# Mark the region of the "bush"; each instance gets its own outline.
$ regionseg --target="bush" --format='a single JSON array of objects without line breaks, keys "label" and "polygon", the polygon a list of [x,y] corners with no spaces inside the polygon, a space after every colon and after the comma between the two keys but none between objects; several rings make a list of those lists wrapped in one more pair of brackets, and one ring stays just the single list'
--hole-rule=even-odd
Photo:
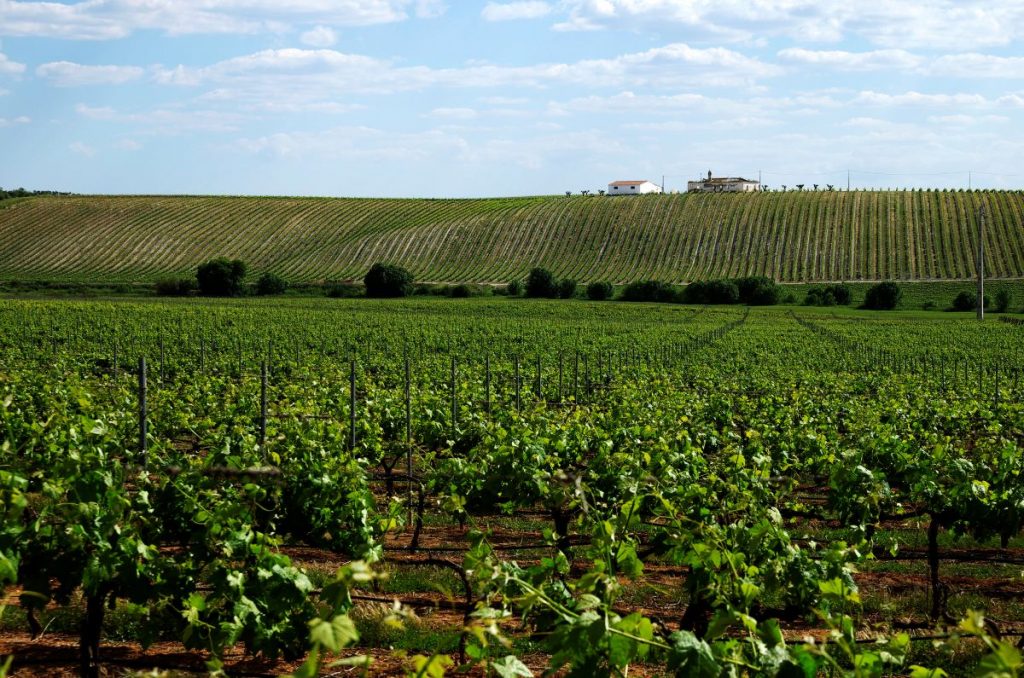
[{"label": "bush", "polygon": [[509,282],[505,289],[506,294],[509,296],[521,296],[523,292],[523,286],[521,281],[517,280],[514,280]]},{"label": "bush", "polygon": [[868,289],[865,298],[864,307],[868,309],[879,310],[891,310],[896,308],[902,296],[902,291],[894,282],[886,281],[877,284]]},{"label": "bush", "polygon": [[264,272],[259,278],[256,284],[256,294],[260,296],[282,295],[287,289],[287,282],[275,274],[268,272]]},{"label": "bush", "polygon": [[195,290],[196,286],[196,281],[190,278],[184,277],[179,278],[169,278],[158,280],[155,284],[155,291],[158,296],[187,296]]},{"label": "bush", "polygon": [[835,300],[837,305],[848,305],[852,303],[853,295],[852,288],[848,285],[844,283],[837,283],[839,284],[828,285],[825,289],[831,292]]},{"label": "bush", "polygon": [[532,269],[528,275],[526,283],[526,296],[533,298],[556,298],[558,295],[558,289],[557,282],[553,274],[546,269],[538,267]]},{"label": "bush", "polygon": [[200,293],[207,296],[239,296],[242,291],[242,282],[248,270],[247,265],[240,260],[230,260],[224,257],[220,257],[200,265],[197,270],[197,280]]},{"label": "bush", "polygon": [[852,301],[852,289],[846,284],[841,283],[812,288],[809,290],[805,299],[805,305],[816,306],[849,305]]},{"label": "bush", "polygon": [[364,277],[364,285],[366,289],[366,296],[372,298],[394,298],[407,296],[413,292],[413,277],[410,272],[399,266],[375,263]]},{"label": "bush", "polygon": [[739,293],[739,301],[744,304],[757,306],[772,305],[778,304],[781,296],[781,290],[774,280],[763,276],[752,276],[734,280]]},{"label": "bush", "polygon": [[687,286],[683,292],[682,297],[685,302],[695,304],[737,304],[740,299],[740,293],[738,287],[732,280],[713,280],[711,281],[696,281]]},{"label": "bush", "polygon": [[614,286],[609,282],[591,282],[586,289],[587,298],[596,301],[601,301],[611,299],[614,293]]},{"label": "bush", "polygon": [[622,290],[621,299],[626,301],[649,302],[672,302],[677,300],[677,293],[674,287],[664,282],[653,280],[637,281],[629,284]]},{"label": "bush", "polygon": [[558,282],[557,288],[558,294],[558,298],[563,299],[570,299],[574,297],[577,289],[577,283],[575,280],[567,279],[563,279]]},{"label": "bush", "polygon": [[451,296],[451,289],[449,286],[441,284],[431,284],[422,283],[414,285],[411,294],[415,296]]},{"label": "bush", "polygon": [[1004,313],[1009,309],[1012,299],[1010,291],[1004,288],[998,291],[995,296],[995,312]]},{"label": "bush", "polygon": [[326,284],[326,295],[330,298],[353,298],[363,296],[363,291],[361,287],[352,283],[334,282]]},{"label": "bush", "polygon": [[955,311],[965,312],[975,310],[977,305],[977,295],[974,293],[966,291],[961,291],[954,299],[952,303],[952,310]]}]

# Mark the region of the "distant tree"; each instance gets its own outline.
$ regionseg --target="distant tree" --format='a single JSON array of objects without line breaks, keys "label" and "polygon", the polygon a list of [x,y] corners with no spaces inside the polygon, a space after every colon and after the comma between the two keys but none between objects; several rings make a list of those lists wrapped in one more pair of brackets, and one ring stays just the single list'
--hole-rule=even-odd
[{"label": "distant tree", "polygon": [[588,299],[595,301],[601,301],[611,299],[614,292],[614,288],[611,282],[593,282],[587,285],[586,291]]},{"label": "distant tree", "polygon": [[561,299],[569,299],[574,297],[577,287],[577,281],[570,279],[562,279],[558,281],[557,288],[557,296]]},{"label": "distant tree", "polygon": [[246,264],[238,259],[230,260],[225,257],[220,257],[200,265],[197,270],[197,281],[200,293],[206,296],[239,296],[242,291],[242,284],[248,269]]},{"label": "distant tree", "polygon": [[192,293],[196,288],[196,280],[186,277],[159,279],[155,284],[155,291],[158,296],[186,296]]},{"label": "distant tree", "polygon": [[523,292],[523,283],[519,280],[512,280],[507,284],[506,289],[506,294],[509,296],[515,296],[513,297],[521,296]]},{"label": "distant tree", "polygon": [[1008,310],[1012,300],[1011,294],[1009,290],[1005,288],[1001,288],[995,295],[995,305],[994,310],[1000,313],[1004,313]]},{"label": "distant tree", "polygon": [[865,298],[864,307],[869,309],[878,310],[891,310],[896,308],[902,296],[902,291],[893,281],[885,281],[877,284],[868,289]]},{"label": "distant tree", "polygon": [[799,191],[802,191],[804,187],[804,184],[797,184],[796,186]]},{"label": "distant tree", "polygon": [[604,196],[606,193],[606,191],[602,189],[598,191],[598,193],[600,196]]},{"label": "distant tree", "polygon": [[365,276],[363,281],[366,289],[366,296],[372,298],[394,298],[407,296],[412,292],[414,280],[412,275],[408,270],[395,265],[376,263],[370,269]]},{"label": "distant tree", "polygon": [[734,280],[739,292],[739,301],[744,304],[758,306],[778,304],[781,295],[781,291],[775,281],[765,276],[751,276]]},{"label": "distant tree", "polygon": [[621,299],[625,301],[652,302],[672,302],[677,300],[677,290],[671,285],[662,281],[650,280],[636,281],[627,285],[622,291]]},{"label": "distant tree", "polygon": [[545,268],[537,267],[531,270],[528,275],[525,288],[527,297],[538,298],[556,298],[558,295],[558,288],[557,281],[553,274]]},{"label": "distant tree", "polygon": [[962,291],[957,294],[952,303],[952,310],[956,311],[965,312],[975,310],[977,303],[977,294],[967,291]]},{"label": "distant tree", "polygon": [[269,272],[265,272],[258,279],[256,285],[256,294],[259,296],[270,296],[283,294],[287,289],[287,282],[276,274]]},{"label": "distant tree", "polygon": [[571,197],[572,193],[571,191],[565,191],[566,198],[567,197]]}]

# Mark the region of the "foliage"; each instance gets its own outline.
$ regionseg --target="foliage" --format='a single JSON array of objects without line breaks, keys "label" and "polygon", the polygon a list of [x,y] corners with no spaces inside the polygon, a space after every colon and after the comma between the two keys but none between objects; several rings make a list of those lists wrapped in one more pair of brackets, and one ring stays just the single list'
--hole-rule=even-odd
[{"label": "foliage", "polygon": [[679,297],[675,287],[665,282],[653,280],[646,280],[631,283],[625,286],[620,295],[620,299],[625,301],[644,302],[674,302]]},{"label": "foliage", "polygon": [[782,293],[775,281],[764,276],[738,278],[734,281],[739,293],[739,299],[741,303],[753,306],[764,306],[778,304]]},{"label": "foliage", "polygon": [[363,296],[363,288],[356,284],[340,282],[330,282],[325,285],[326,296],[330,298],[351,298]]},{"label": "foliage", "polygon": [[411,273],[400,266],[376,263],[369,270],[364,277],[363,281],[367,298],[395,298],[408,296],[412,292],[413,284],[413,277]]},{"label": "foliage", "polygon": [[220,257],[201,264],[197,270],[197,280],[199,292],[206,296],[239,296],[242,292],[242,282],[247,272],[248,268],[244,262],[238,259],[230,260],[224,257]]},{"label": "foliage", "polygon": [[155,293],[159,296],[187,296],[193,293],[196,289],[197,284],[195,279],[186,277],[178,277],[174,278],[166,278],[158,280],[155,284]]},{"label": "foliage", "polygon": [[614,288],[611,282],[592,282],[587,285],[586,292],[588,299],[594,301],[604,301],[612,298],[614,294]]},{"label": "foliage", "polygon": [[559,295],[559,288],[558,281],[550,271],[544,268],[538,267],[531,269],[527,277],[525,285],[525,293],[527,297],[534,298],[557,298]]},{"label": "foliage", "polygon": [[280,295],[287,291],[288,286],[286,281],[276,274],[269,272],[265,272],[258,278],[255,291],[257,296],[265,296]]},{"label": "foliage", "polygon": [[521,281],[517,280],[511,280],[506,286],[505,291],[508,296],[517,297],[523,295],[523,285]]},{"label": "foliage", "polygon": [[683,298],[686,303],[697,304],[734,304],[739,303],[740,299],[739,289],[735,282],[728,280],[713,280],[711,281],[696,281],[687,286],[683,292]]},{"label": "foliage", "polygon": [[810,306],[820,306],[849,305],[852,301],[852,289],[845,283],[827,285],[812,287],[807,293],[804,304]]},{"label": "foliage", "polygon": [[1008,311],[1012,300],[1011,292],[1007,288],[1002,288],[995,293],[995,304],[994,311],[1000,313],[1004,313]]},{"label": "foliage", "polygon": [[[977,310],[978,298],[976,293],[967,291],[961,291],[954,299],[951,307],[953,311],[967,312]],[[991,307],[991,301],[987,294],[985,295],[983,303],[986,310]]]},{"label": "foliage", "polygon": [[873,286],[868,289],[865,296],[864,307],[873,310],[892,310],[896,308],[902,296],[902,290],[897,284],[891,281],[883,281]]},{"label": "foliage", "polygon": [[564,299],[570,299],[574,297],[577,289],[577,284],[575,280],[562,278],[558,282],[557,298]]}]

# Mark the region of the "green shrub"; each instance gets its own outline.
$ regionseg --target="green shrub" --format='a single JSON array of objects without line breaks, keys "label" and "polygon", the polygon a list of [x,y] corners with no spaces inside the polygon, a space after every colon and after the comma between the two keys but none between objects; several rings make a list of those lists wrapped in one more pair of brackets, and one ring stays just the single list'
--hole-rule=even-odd
[{"label": "green shrub", "polygon": [[366,289],[366,296],[372,298],[394,298],[407,296],[413,292],[413,275],[404,268],[394,265],[375,263],[364,277],[364,285]]},{"label": "green shrub", "polygon": [[853,295],[852,287],[844,283],[839,283],[826,286],[826,290],[831,292],[837,305],[849,305],[852,303]]},{"label": "green shrub", "polygon": [[665,282],[653,280],[631,282],[623,290],[620,298],[625,301],[648,302],[672,302],[677,300],[677,292],[673,286]]},{"label": "green shrub", "polygon": [[557,282],[554,276],[551,272],[544,268],[536,267],[529,272],[526,282],[526,296],[533,298],[556,298],[558,295],[558,287]]},{"label": "green shrub", "polygon": [[711,281],[696,281],[687,286],[684,290],[682,296],[685,303],[700,304],[735,304],[739,302],[740,294],[738,287],[732,280],[713,280]]},{"label": "green shrub", "polygon": [[1005,288],[998,290],[995,296],[995,304],[994,311],[1001,313],[1005,313],[1009,309],[1012,299],[1010,291]]},{"label": "green shrub", "polygon": [[738,279],[734,281],[739,294],[739,301],[744,304],[756,306],[773,305],[778,304],[781,296],[781,291],[775,281],[763,276],[753,276]]},{"label": "green shrub", "polygon": [[505,293],[509,296],[517,297],[522,295],[523,291],[523,286],[521,281],[517,280],[511,280],[507,285],[505,289]]},{"label": "green shrub", "polygon": [[180,277],[178,278],[167,278],[159,280],[155,283],[155,293],[159,296],[187,296],[195,290],[196,286],[196,282],[193,278]]},{"label": "green shrub", "polygon": [[611,282],[591,282],[586,289],[587,298],[596,301],[601,301],[611,299],[614,293],[614,288]]},{"label": "green shrub", "polygon": [[270,296],[283,294],[287,289],[287,282],[276,274],[268,272],[264,272],[258,279],[256,285],[256,294],[259,296]]},{"label": "green shrub", "polygon": [[577,283],[575,280],[567,279],[563,279],[559,281],[557,286],[558,298],[563,299],[570,299],[574,297],[577,289]]},{"label": "green shrub", "polygon": [[246,264],[240,260],[230,260],[224,257],[219,257],[200,265],[197,270],[197,280],[200,293],[206,296],[239,296],[242,291],[242,284],[248,269]]},{"label": "green shrub", "polygon": [[330,298],[353,298],[363,296],[363,288],[356,284],[340,282],[331,282],[326,284],[326,295]]},{"label": "green shrub", "polygon": [[885,281],[877,284],[868,289],[865,298],[864,307],[868,309],[877,310],[891,310],[896,308],[902,296],[902,291],[893,281]]}]

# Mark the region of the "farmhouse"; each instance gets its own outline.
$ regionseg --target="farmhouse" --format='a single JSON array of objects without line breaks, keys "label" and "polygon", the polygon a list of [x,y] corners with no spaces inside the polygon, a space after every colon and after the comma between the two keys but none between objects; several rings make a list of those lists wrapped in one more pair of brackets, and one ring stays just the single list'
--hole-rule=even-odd
[{"label": "farmhouse", "polygon": [[630,195],[656,193],[662,193],[662,189],[659,185],[647,180],[637,180],[631,181],[621,180],[608,183],[607,195]]},{"label": "farmhouse", "polygon": [[695,181],[688,181],[688,192],[756,192],[760,190],[760,182],[739,177],[713,177],[710,169],[707,178]]}]

